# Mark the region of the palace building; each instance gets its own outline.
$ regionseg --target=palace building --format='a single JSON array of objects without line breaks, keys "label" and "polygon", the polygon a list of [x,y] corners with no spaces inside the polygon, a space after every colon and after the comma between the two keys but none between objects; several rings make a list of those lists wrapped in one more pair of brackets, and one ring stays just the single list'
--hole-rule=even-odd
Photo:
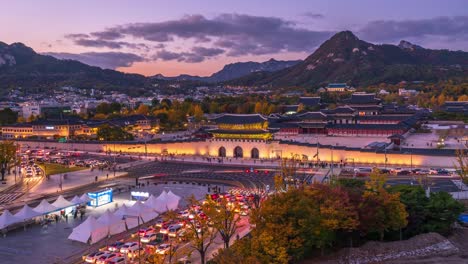
[{"label": "palace building", "polygon": [[212,134],[214,139],[246,139],[265,140],[269,140],[272,138],[272,134],[268,130],[268,122],[267,118],[259,114],[223,114],[215,118],[211,119],[211,122],[215,123],[218,128],[211,130],[207,131]]}]

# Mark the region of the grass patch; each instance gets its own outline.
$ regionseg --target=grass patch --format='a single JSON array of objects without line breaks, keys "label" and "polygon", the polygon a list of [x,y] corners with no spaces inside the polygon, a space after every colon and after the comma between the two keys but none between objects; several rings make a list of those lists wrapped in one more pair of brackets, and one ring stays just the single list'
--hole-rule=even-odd
[{"label": "grass patch", "polygon": [[82,170],[87,169],[84,167],[80,167],[76,166],[72,167],[67,167],[69,166],[53,163],[41,163],[37,164],[45,171],[46,176],[50,175],[66,173]]}]

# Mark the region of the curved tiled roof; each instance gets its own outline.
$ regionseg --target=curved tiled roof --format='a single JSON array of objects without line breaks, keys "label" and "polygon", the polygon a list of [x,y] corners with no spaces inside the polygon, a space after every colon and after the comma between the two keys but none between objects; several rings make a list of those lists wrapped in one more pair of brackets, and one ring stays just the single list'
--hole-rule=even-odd
[{"label": "curved tiled roof", "polygon": [[262,123],[268,120],[267,119],[267,118],[259,114],[225,114],[221,116],[214,119],[212,120],[216,123],[225,124],[249,124]]}]

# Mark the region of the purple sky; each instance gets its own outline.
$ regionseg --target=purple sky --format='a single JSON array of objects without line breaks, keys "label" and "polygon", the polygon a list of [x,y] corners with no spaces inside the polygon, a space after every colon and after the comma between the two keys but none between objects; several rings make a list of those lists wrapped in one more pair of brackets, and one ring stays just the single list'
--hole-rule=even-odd
[{"label": "purple sky", "polygon": [[281,59],[303,59],[334,33],[343,30],[351,30],[361,39],[376,43],[397,43],[403,39],[428,48],[464,50],[468,51],[468,2],[464,0],[437,1],[429,0],[392,0],[387,1],[365,0],[296,0],[292,1],[266,0],[262,1],[250,0],[188,0],[184,1],[174,0],[167,1],[147,0],[88,0],[72,1],[54,0],[28,1],[22,0],[8,1],[4,0],[0,17],[0,40],[7,43],[22,42],[39,52],[51,54],[57,57],[77,59],[89,64],[149,75],[160,73],[170,76],[182,73],[208,75],[221,69],[225,64],[240,61],[264,61],[270,58]]}]

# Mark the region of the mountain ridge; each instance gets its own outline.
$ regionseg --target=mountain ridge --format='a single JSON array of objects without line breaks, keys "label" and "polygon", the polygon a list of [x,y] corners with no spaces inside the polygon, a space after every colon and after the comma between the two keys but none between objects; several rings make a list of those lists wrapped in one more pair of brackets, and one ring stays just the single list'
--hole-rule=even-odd
[{"label": "mountain ridge", "polygon": [[290,60],[286,61],[282,60],[276,60],[272,58],[270,60],[263,62],[255,62],[251,61],[243,62],[238,62],[227,64],[220,70],[207,77],[195,76],[186,74],[182,74],[174,77],[167,77],[160,74],[155,75],[150,78],[166,80],[187,81],[185,80],[195,81],[210,82],[208,83],[222,82],[238,78],[254,72],[272,72],[284,69],[293,66],[302,61],[303,60]]}]

